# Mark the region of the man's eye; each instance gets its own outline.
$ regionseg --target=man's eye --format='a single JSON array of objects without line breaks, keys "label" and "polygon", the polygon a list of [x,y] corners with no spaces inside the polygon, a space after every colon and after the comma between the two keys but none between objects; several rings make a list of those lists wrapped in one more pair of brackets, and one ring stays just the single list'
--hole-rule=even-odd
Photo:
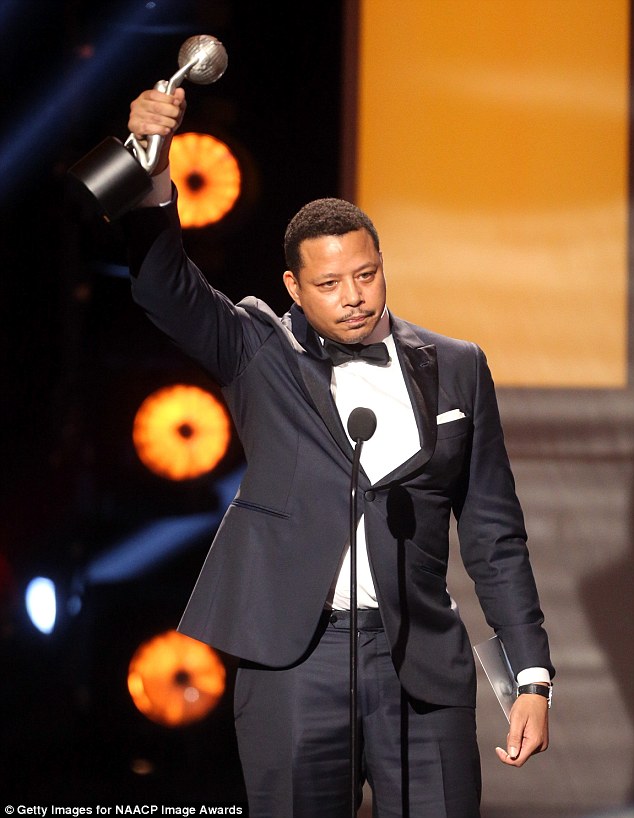
[{"label": "man's eye", "polygon": [[332,288],[336,283],[336,281],[332,280],[333,281],[329,281],[321,282],[319,286],[322,288]]}]

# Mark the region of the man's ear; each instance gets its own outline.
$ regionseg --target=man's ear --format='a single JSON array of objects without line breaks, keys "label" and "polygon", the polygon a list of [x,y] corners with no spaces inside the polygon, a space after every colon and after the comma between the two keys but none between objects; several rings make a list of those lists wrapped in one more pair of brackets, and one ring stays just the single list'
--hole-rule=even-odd
[{"label": "man's ear", "polygon": [[288,270],[283,273],[283,281],[291,297],[297,305],[301,307],[300,289],[298,281],[292,271]]}]

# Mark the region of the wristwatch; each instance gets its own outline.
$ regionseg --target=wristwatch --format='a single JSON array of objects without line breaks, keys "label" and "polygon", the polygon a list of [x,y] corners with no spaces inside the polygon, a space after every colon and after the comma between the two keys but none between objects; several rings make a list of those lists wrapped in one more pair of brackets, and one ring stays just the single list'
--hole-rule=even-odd
[{"label": "wristwatch", "polygon": [[543,684],[532,683],[519,686],[517,692],[517,696],[524,694],[538,694],[548,699],[548,706],[550,709],[552,702],[552,691],[553,689],[552,684],[547,686]]}]

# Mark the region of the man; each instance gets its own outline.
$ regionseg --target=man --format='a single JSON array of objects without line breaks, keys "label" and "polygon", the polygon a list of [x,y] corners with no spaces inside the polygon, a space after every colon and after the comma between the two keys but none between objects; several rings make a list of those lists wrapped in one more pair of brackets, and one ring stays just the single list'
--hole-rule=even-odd
[{"label": "man", "polygon": [[396,318],[385,307],[386,287],[378,236],[370,219],[355,206],[334,198],[311,202],[290,221],[284,241],[288,268],[282,279],[294,304],[282,319],[254,297],[235,305],[209,285],[183,251],[168,170],[169,142],[184,113],[184,93],[179,88],[172,97],[148,90],[131,104],[130,131],[166,137],[151,196],[128,217],[134,296],[155,323],[219,382],[244,446],[248,470],[221,525],[180,624],[181,631],[241,658],[235,697],[236,726],[251,816],[337,818],[348,814],[348,657],[349,635],[348,505],[352,446],[344,427],[355,406],[368,406],[377,413],[377,431],[363,448],[359,493],[359,719],[362,773],[370,782],[376,816],[478,817],[480,778],[475,726],[475,672],[469,640],[446,590],[449,514],[456,514],[462,555],[488,621],[503,640],[522,690],[513,708],[506,749],[496,749],[502,762],[516,767],[547,747],[548,688],[553,671],[525,541],[526,536],[503,440],[492,381],[482,352],[471,343],[446,338]]}]

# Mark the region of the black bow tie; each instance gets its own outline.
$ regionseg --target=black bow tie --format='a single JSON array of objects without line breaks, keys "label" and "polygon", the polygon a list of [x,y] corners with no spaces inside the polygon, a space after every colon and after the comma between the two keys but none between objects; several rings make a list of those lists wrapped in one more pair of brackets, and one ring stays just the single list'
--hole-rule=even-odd
[{"label": "black bow tie", "polygon": [[324,350],[331,359],[334,366],[336,366],[356,359],[360,359],[374,365],[385,366],[390,362],[390,357],[386,345],[382,342],[365,345],[359,343],[355,344],[344,344],[333,341],[329,339],[324,339]]}]

